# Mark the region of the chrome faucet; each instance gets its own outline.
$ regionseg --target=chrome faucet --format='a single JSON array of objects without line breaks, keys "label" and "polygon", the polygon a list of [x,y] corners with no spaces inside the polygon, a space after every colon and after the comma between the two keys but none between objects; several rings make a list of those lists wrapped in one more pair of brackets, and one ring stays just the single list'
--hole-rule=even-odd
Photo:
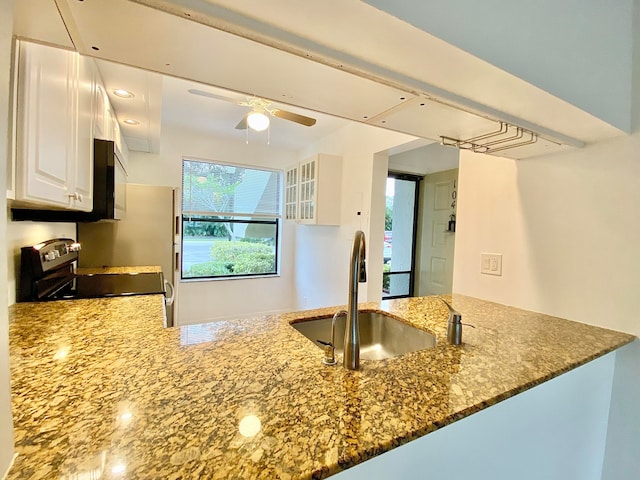
[{"label": "chrome faucet", "polygon": [[364,232],[357,230],[355,234],[351,256],[349,272],[348,312],[346,322],[344,345],[343,366],[348,369],[355,370],[359,369],[360,351],[359,326],[358,319],[358,282],[362,283],[366,282],[366,263],[365,259],[366,245]]},{"label": "chrome faucet", "polygon": [[330,337],[330,341],[325,341],[318,339],[316,341],[324,346],[324,355],[322,361],[323,364],[330,366],[336,365],[337,363],[335,356],[335,324],[338,317],[348,315],[348,311],[342,309],[335,313],[332,319],[331,326]]}]

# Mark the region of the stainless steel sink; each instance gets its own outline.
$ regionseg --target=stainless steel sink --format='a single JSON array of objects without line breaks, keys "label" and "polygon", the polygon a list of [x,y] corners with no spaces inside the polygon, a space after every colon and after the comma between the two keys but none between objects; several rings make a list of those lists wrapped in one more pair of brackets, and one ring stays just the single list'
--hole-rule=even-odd
[{"label": "stainless steel sink", "polygon": [[[380,313],[363,311],[358,313],[360,344],[360,358],[367,360],[378,360],[402,355],[407,353],[434,347],[437,343],[434,335],[406,324],[390,316]],[[309,320],[292,323],[291,326],[314,343],[320,348],[325,348],[316,340],[330,341],[330,336],[332,317]],[[346,317],[343,315],[336,320],[335,341],[336,352],[342,355],[344,338]]]}]

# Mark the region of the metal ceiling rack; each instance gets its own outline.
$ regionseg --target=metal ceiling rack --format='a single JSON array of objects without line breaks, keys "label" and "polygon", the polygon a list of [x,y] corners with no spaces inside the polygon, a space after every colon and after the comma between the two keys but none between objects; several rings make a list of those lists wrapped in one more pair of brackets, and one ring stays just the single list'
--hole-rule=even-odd
[{"label": "metal ceiling rack", "polygon": [[534,132],[522,128],[505,122],[500,122],[500,128],[495,131],[482,135],[467,139],[458,139],[441,135],[441,144],[447,146],[453,146],[460,149],[471,150],[478,153],[492,154],[492,153],[536,143],[538,140],[538,135]]}]

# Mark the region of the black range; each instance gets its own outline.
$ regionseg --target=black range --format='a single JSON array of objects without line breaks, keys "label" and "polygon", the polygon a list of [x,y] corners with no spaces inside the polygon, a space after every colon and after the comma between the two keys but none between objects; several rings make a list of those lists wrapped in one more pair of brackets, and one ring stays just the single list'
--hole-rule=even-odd
[{"label": "black range", "polygon": [[90,298],[154,294],[165,294],[164,279],[162,273],[89,274],[75,274],[75,266],[81,245],[72,240],[63,238],[50,240],[21,249],[21,266],[18,302]]}]

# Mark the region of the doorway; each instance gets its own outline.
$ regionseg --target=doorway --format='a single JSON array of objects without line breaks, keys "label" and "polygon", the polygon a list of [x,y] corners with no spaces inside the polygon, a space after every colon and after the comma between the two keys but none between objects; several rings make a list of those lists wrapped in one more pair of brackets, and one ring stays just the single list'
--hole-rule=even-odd
[{"label": "doorway", "polygon": [[453,268],[455,245],[457,189],[458,169],[452,169],[431,174],[425,176],[422,185],[422,193],[420,219],[418,223],[417,272],[415,295],[422,296],[452,293]]},{"label": "doorway", "polygon": [[386,194],[383,277],[382,294],[382,299],[389,299],[413,296],[416,274],[416,242],[419,200],[419,188],[422,176],[393,172],[389,172],[387,177]]},{"label": "doorway", "polygon": [[[418,177],[419,181],[419,200],[413,210],[417,218],[413,248],[409,250],[413,258],[412,268],[403,269],[401,261],[407,262],[406,251],[403,258],[397,258],[400,247],[395,239],[396,219],[392,217],[392,224],[387,217],[385,232],[385,241],[390,240],[389,245],[385,242],[384,247],[387,259],[389,250],[392,254],[391,262],[386,262],[383,266],[383,298],[397,298],[401,296],[424,296],[438,294],[451,293],[453,289],[453,269],[456,235],[456,225],[459,154],[458,150],[435,143],[414,147],[410,144],[404,145],[390,152],[388,158],[388,176],[405,178]],[[392,287],[391,281],[394,276],[404,280],[405,290],[402,295],[396,289],[401,288],[399,279]],[[404,172],[403,176],[392,172]],[[393,232],[389,237],[388,231]]]}]

